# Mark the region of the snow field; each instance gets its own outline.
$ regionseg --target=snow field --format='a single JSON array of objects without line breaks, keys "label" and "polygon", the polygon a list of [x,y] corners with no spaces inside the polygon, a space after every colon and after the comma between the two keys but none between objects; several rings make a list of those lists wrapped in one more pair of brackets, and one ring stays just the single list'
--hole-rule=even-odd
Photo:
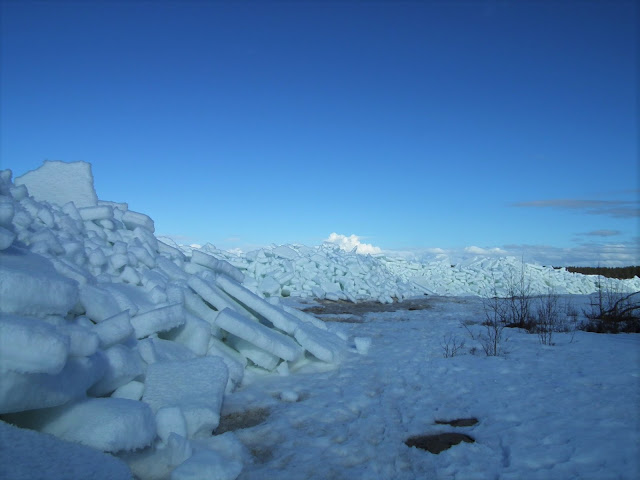
[{"label": "snow field", "polygon": [[[187,258],[180,250],[158,241],[154,234],[154,222],[146,215],[128,210],[127,204],[100,201],[95,192],[89,163],[45,162],[44,166],[13,181],[10,170],[0,172],[0,414],[4,421],[107,452],[124,460],[139,479],[236,478],[246,458],[232,432],[208,442],[218,423],[224,397],[241,384],[247,367],[256,376],[293,371],[299,366],[340,361],[348,347],[345,341],[307,318],[286,312],[273,298],[268,304],[260,294],[240,286],[245,275],[229,263],[200,251]],[[11,451],[9,440],[49,447],[51,441],[1,422],[0,451]],[[62,457],[58,463],[11,466],[8,475],[52,476],[67,471]],[[105,469],[115,472],[113,478],[130,478],[132,474],[105,459]]]},{"label": "snow field", "polygon": [[[563,480],[569,478],[593,479],[636,479],[640,473],[637,448],[640,437],[640,385],[637,372],[640,338],[636,335],[601,335],[583,332],[556,334],[554,346],[542,346],[536,336],[517,329],[507,329],[506,356],[496,357],[468,353],[474,347],[482,353],[481,346],[471,339],[460,323],[465,321],[476,335],[483,330],[484,315],[481,298],[433,298],[432,309],[365,314],[363,324],[341,324],[352,338],[361,336],[373,339],[367,355],[346,358],[335,370],[282,377],[261,377],[226,398],[221,417],[247,418],[246,426],[235,430],[236,436],[253,453],[255,461],[245,467],[238,479],[339,479],[367,478],[406,479],[518,479]],[[462,443],[435,455],[403,444],[410,436],[452,432],[471,434],[476,443]],[[454,335],[467,343],[461,354],[445,359],[441,344],[445,335]],[[475,417],[480,421],[470,428],[436,424],[436,420],[450,420]],[[266,418],[252,423],[252,411],[268,411]]]}]

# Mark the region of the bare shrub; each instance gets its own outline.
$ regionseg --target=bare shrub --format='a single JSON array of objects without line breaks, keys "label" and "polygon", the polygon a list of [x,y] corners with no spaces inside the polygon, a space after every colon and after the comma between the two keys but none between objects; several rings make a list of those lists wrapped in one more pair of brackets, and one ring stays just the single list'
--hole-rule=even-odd
[{"label": "bare shrub", "polygon": [[539,300],[536,310],[535,323],[535,330],[538,335],[540,342],[545,345],[553,345],[552,341],[553,333],[563,329],[563,325],[559,300],[559,296],[550,288],[547,294],[543,295]]},{"label": "bare shrub", "polygon": [[575,336],[576,332],[580,325],[580,314],[577,309],[572,303],[571,301],[567,301],[565,305],[565,313],[566,311],[564,327],[563,331],[566,332],[571,333],[570,343],[573,343]]},{"label": "bare shrub", "polygon": [[597,285],[598,289],[590,304],[590,309],[583,312],[588,321],[580,327],[588,331],[599,333],[640,332],[640,292],[625,293],[616,288],[611,279],[604,280],[601,276]]},{"label": "bare shrub", "polygon": [[443,357],[446,358],[454,357],[461,352],[464,347],[465,343],[464,339],[460,339],[457,335],[451,333],[447,333],[443,338],[441,342],[441,346],[443,350]]},{"label": "bare shrub", "polygon": [[502,346],[504,339],[503,331],[509,317],[510,305],[505,303],[504,299],[498,296],[497,285],[495,278],[492,273],[493,285],[489,296],[483,300],[483,307],[485,315],[485,320],[483,324],[485,327],[485,331],[479,334],[477,337],[486,356],[497,356],[504,352]]},{"label": "bare shrub", "polygon": [[531,281],[525,274],[525,267],[524,260],[522,260],[520,271],[511,270],[506,278],[506,300],[507,306],[505,322],[508,327],[522,328],[531,331],[535,328],[534,322],[532,316],[532,292]]}]

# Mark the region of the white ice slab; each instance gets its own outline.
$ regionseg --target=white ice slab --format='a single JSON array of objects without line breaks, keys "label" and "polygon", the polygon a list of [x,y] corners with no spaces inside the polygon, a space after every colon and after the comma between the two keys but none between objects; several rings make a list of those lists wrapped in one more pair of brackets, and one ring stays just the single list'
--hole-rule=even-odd
[{"label": "white ice slab", "polygon": [[158,436],[163,443],[167,443],[170,435],[174,433],[186,438],[188,434],[186,420],[180,408],[173,406],[163,407],[158,409],[155,415],[157,431]]},{"label": "white ice slab", "polygon": [[78,299],[78,284],[74,281],[59,274],[48,259],[15,246],[0,252],[0,312],[34,316],[40,316],[54,314],[65,315],[76,303]]},{"label": "white ice slab", "polygon": [[233,280],[241,283],[244,279],[244,275],[235,267],[225,260],[220,260],[199,250],[194,250],[192,254],[191,261],[193,263],[204,266],[217,273],[221,273],[227,276]]},{"label": "white ice slab", "polygon": [[135,316],[130,319],[136,338],[141,339],[155,333],[166,331],[179,326],[185,322],[185,313],[181,304],[175,304],[158,308]]},{"label": "white ice slab", "polygon": [[62,334],[53,326],[41,320],[10,315],[0,315],[0,373],[9,370],[20,373],[42,373],[55,374],[60,373],[66,363],[70,348],[70,341],[68,336]]},{"label": "white ice slab", "polygon": [[95,322],[100,322],[116,315],[122,311],[116,300],[110,292],[104,289],[94,285],[87,284],[80,287],[80,303],[84,308],[88,317]]},{"label": "white ice slab", "polygon": [[143,396],[143,401],[149,404],[154,412],[164,407],[179,407],[186,420],[189,436],[200,435],[210,435],[219,423],[221,406],[228,377],[227,367],[221,358],[215,357],[203,357],[180,362],[165,362],[149,365],[146,376],[145,389]]},{"label": "white ice slab", "polygon": [[174,341],[183,345],[190,349],[198,356],[204,356],[207,352],[209,344],[209,338],[212,334],[212,328],[209,323],[188,312],[184,312],[184,323],[180,326],[160,335],[163,338]]},{"label": "white ice slab", "polygon": [[158,338],[146,338],[138,342],[137,349],[141,357],[147,364],[151,364],[159,362],[174,362],[188,360],[196,357],[192,350],[176,342],[165,340]]},{"label": "white ice slab", "polygon": [[43,373],[22,374],[10,371],[3,372],[0,384],[0,414],[55,406],[63,404],[83,396],[88,388],[101,378],[106,368],[106,362],[101,355],[96,354],[90,357],[70,357],[61,372],[55,375]]},{"label": "white ice slab", "polygon": [[10,247],[15,239],[17,235],[12,231],[0,225],[0,250],[4,250]]},{"label": "white ice slab", "polygon": [[108,318],[97,324],[93,327],[93,331],[98,335],[100,343],[100,347],[104,349],[121,342],[130,337],[134,331],[130,321],[129,311],[127,310],[119,313],[112,317]]},{"label": "white ice slab", "polygon": [[220,340],[214,337],[209,337],[209,348],[207,354],[209,356],[218,356],[222,358],[228,369],[229,379],[226,392],[229,393],[235,389],[235,387],[241,384],[244,374],[244,370],[247,364],[247,359],[241,354],[239,352]]},{"label": "white ice slab", "polygon": [[98,349],[100,345],[100,340],[98,335],[93,331],[93,327],[88,328],[77,324],[70,324],[68,323],[57,327],[57,331],[69,337],[69,356],[89,356],[94,354]]},{"label": "white ice slab", "polygon": [[[57,161],[44,161],[43,165],[37,169],[15,178],[15,186],[24,185],[28,188],[29,194],[39,201],[44,201],[62,206],[71,201],[78,207],[82,207],[96,205],[98,199],[93,186],[93,177],[90,164],[85,162],[78,162],[68,163]],[[62,184],[66,188],[59,188]]]},{"label": "white ice slab", "polygon": [[30,429],[22,429],[4,422],[0,421],[0,475],[8,480],[61,479],[118,480],[131,480],[132,476],[130,469],[123,461],[113,456],[79,444],[63,440],[48,434],[43,434]]},{"label": "white ice slab", "polygon": [[[228,294],[244,305],[265,318],[270,321],[273,325],[287,333],[292,334],[300,323],[298,319],[277,308],[239,284],[222,276],[215,280],[217,285]],[[249,341],[251,340],[239,335],[237,335]]]},{"label": "white ice slab", "polygon": [[279,357],[258,347],[254,344],[247,341],[241,338],[236,337],[232,337],[226,340],[230,343],[229,344],[243,356],[252,361],[256,365],[268,371],[273,371],[281,361]]},{"label": "white ice slab", "polygon": [[116,389],[111,395],[112,398],[123,398],[137,401],[141,399],[144,389],[144,383],[136,380],[132,380],[132,381],[121,386]]},{"label": "white ice slab", "polygon": [[20,426],[30,428],[106,452],[116,452],[124,450],[132,450],[149,445],[156,436],[156,425],[153,413],[147,404],[133,400],[110,398],[90,398],[57,407],[12,415],[11,420]]},{"label": "white ice slab", "polygon": [[171,473],[170,480],[200,480],[204,479],[215,480],[235,480],[242,471],[242,463],[235,461],[231,461],[226,457],[212,450],[202,450],[196,452],[187,460],[181,464]]},{"label": "white ice slab", "polygon": [[234,335],[276,356],[288,361],[295,361],[303,355],[304,351],[293,339],[278,332],[277,331],[248,318],[230,309],[226,309],[221,311],[216,320],[216,324],[221,328]]},{"label": "white ice slab", "polygon": [[196,316],[206,321],[211,327],[212,334],[217,335],[218,328],[215,324],[215,320],[219,312],[211,308],[203,301],[201,297],[189,289],[188,288],[183,291],[184,302],[186,310]]},{"label": "white ice slab", "polygon": [[92,221],[112,219],[113,217],[113,208],[109,206],[103,205],[98,205],[94,206],[90,206],[86,207],[78,208],[78,212],[83,221]]},{"label": "white ice slab", "polygon": [[127,228],[134,231],[138,227],[143,229],[152,233],[155,231],[154,223],[152,219],[148,216],[144,214],[128,210],[122,215],[122,221]]},{"label": "white ice slab", "polygon": [[238,305],[216,286],[201,279],[195,276],[190,276],[188,283],[189,287],[190,287],[207,302],[219,311],[228,308],[239,310]]},{"label": "white ice slab", "polygon": [[328,363],[336,363],[342,360],[347,347],[343,340],[334,334],[325,330],[319,329],[309,323],[301,323],[294,333],[294,336],[298,343],[317,358]]},{"label": "white ice slab", "polygon": [[102,352],[107,362],[106,371],[100,380],[89,389],[88,393],[93,396],[102,396],[111,393],[119,387],[134,379],[143,373],[142,363],[138,352],[120,344],[117,344]]}]

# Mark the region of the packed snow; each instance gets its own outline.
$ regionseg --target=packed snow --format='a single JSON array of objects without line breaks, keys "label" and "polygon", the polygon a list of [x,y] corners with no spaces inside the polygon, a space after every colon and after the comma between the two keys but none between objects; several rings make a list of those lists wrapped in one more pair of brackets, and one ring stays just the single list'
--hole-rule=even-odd
[{"label": "packed snow", "polygon": [[[477,336],[484,331],[483,299],[471,297],[429,297],[427,309],[363,314],[341,325],[349,337],[372,339],[359,345],[364,355],[349,357],[331,371],[259,379],[225,398],[221,421],[236,422],[236,435],[255,457],[244,469],[240,479],[419,479],[631,479],[640,478],[640,375],[640,337],[634,334],[604,335],[579,331],[555,334],[553,346],[541,345],[537,336],[515,329],[508,329],[504,356],[485,356],[478,341],[471,339],[463,323]],[[475,443],[461,443],[437,455],[404,445],[408,437],[446,432],[466,433],[475,439]],[[466,343],[461,353],[445,359],[446,338]],[[475,417],[479,423],[469,427],[453,427],[435,422]],[[562,296],[580,310],[590,300],[587,296]]]},{"label": "packed snow", "polygon": [[[581,312],[599,279],[514,260],[478,258],[453,267],[445,257],[422,263],[378,253],[366,255],[327,244],[315,247],[295,245],[274,246],[242,254],[220,251],[210,244],[196,250],[156,236],[153,219],[121,203],[99,200],[89,163],[46,162],[41,168],[13,180],[11,170],[0,171],[0,476],[4,478],[106,478],[115,479],[390,478],[637,478],[640,474],[637,455],[640,438],[638,356],[638,335],[600,335],[582,332],[556,333],[554,346],[541,345],[535,335],[510,330],[502,357],[479,355],[478,334],[482,329],[484,296],[508,294],[514,278],[525,276],[532,294],[555,292]],[[402,310],[402,302],[387,311],[313,315],[302,310],[320,301],[345,301],[346,308],[366,299],[389,305],[413,298],[425,308]],[[410,436],[448,431],[454,428],[475,438],[436,455],[405,445]],[[617,291],[640,291],[640,278],[609,283]],[[449,427],[434,422],[472,417],[479,419],[474,426]],[[443,355],[447,342],[464,343],[455,356]]]}]

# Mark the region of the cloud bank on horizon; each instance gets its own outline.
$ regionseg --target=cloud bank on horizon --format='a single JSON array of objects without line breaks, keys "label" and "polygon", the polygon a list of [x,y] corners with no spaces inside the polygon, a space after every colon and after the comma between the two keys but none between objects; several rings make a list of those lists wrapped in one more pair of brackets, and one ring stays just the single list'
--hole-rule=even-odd
[{"label": "cloud bank on horizon", "polygon": [[[522,258],[526,261],[544,265],[563,266],[602,266],[619,267],[639,264],[640,248],[638,242],[622,243],[608,243],[584,242],[576,246],[563,248],[546,245],[506,245],[499,247],[489,247],[469,246],[448,248],[434,247],[425,247],[402,250],[383,249],[370,243],[363,243],[360,236],[354,234],[346,235],[333,232],[323,242],[338,245],[344,251],[355,251],[360,254],[379,254],[417,259],[427,259],[439,257],[448,257],[452,263],[457,263],[476,257],[515,257]],[[584,233],[586,235],[607,237],[616,235],[616,232],[602,231]]]},{"label": "cloud bank on horizon", "polygon": [[363,243],[360,241],[360,237],[354,234],[348,236],[332,232],[325,241],[326,242],[335,244],[345,251],[351,251],[355,249],[357,253],[364,254],[377,254],[382,253],[382,249],[371,244]]}]

